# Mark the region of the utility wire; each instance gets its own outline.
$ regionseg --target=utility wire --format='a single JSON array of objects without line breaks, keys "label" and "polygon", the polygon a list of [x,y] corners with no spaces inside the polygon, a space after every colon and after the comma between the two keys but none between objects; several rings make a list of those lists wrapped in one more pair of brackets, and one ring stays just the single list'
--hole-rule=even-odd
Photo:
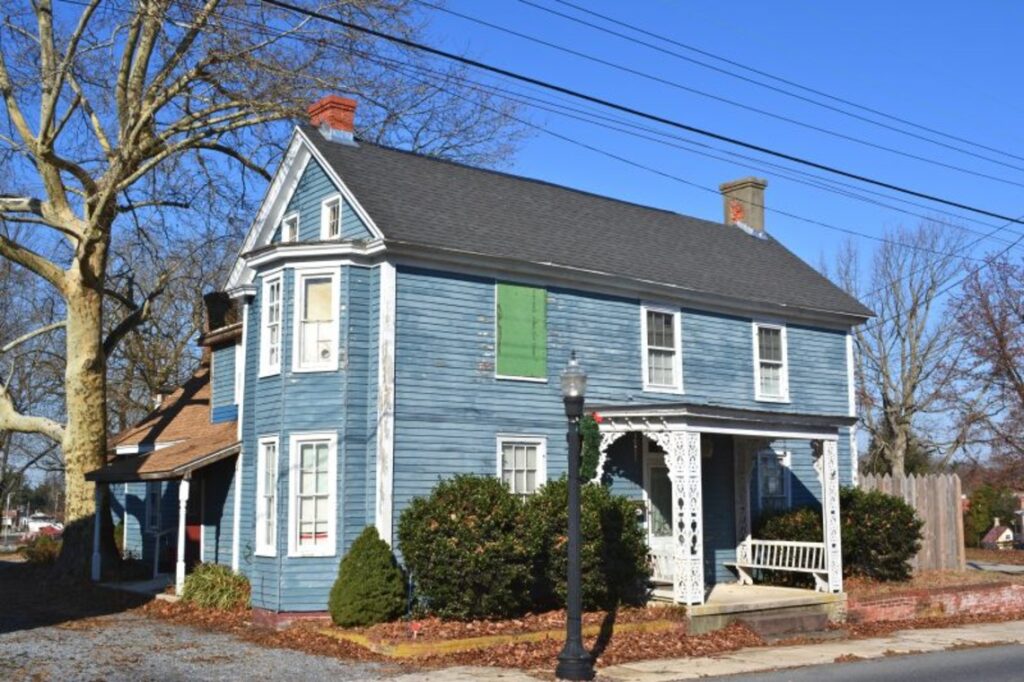
[{"label": "utility wire", "polygon": [[[596,147],[553,132],[546,128],[524,121],[519,121],[524,125],[532,127],[550,135],[636,167],[715,194],[720,194],[717,190],[687,180],[652,167],[647,166]],[[997,259],[1003,257],[1011,249],[1019,245],[1024,239],[1024,232],[1020,237],[1012,242],[998,253],[983,259],[972,259],[983,261],[980,265],[940,291],[938,295],[947,293],[967,279],[989,266]],[[889,239],[855,232],[847,228],[842,228],[762,205],[764,210],[787,216],[799,220],[878,241],[890,243],[899,243]],[[1004,225],[998,226],[992,231],[982,236],[967,246],[964,250],[968,250],[984,239],[992,236],[1012,224],[1024,224],[1024,215],[1017,218],[1011,219]],[[910,272],[865,294],[870,296],[886,288],[893,286],[916,273]],[[234,19],[235,23],[243,24],[247,23],[254,29],[271,35],[265,25]],[[903,244],[902,246],[947,257],[957,255]],[[282,32],[273,32],[278,36],[306,42],[314,42],[307,39],[293,35],[286,35]],[[865,326],[865,330],[870,329],[875,325],[885,323],[885,318],[875,318],[870,324]],[[59,0],[65,3],[86,6],[81,0]],[[452,96],[465,98],[457,93],[447,90]],[[133,10],[119,10],[129,13]],[[429,85],[425,80],[419,82]],[[270,0],[261,0],[266,3]],[[376,59],[380,56],[372,56]]]},{"label": "utility wire", "polygon": [[[609,16],[565,0],[552,0],[558,3],[612,24],[707,57],[800,90],[933,134],[1008,157],[1024,161],[1024,157],[935,129],[857,103],[741,63]],[[629,35],[539,4],[531,0],[517,0],[523,4],[562,18],[647,47],[688,62],[839,113],[875,125],[995,163],[1003,163],[994,159],[920,135],[818,101],[734,72],[699,59],[695,59]]]},{"label": "utility wire", "polygon": [[715,132],[566,87],[537,78],[499,67],[412,40],[360,25],[356,23],[303,8],[282,0],[260,0],[260,2],[340,26],[429,54],[556,92],[658,123],[837,175],[944,205],[1016,224],[1024,224],[1024,220],[997,212],[899,185],[777,150],[727,135]]},{"label": "utility wire", "polygon": [[[787,116],[708,92],[662,77],[531,35],[424,0],[415,0],[418,4],[492,29],[626,73],[744,110],[867,147],[965,174],[1013,186],[1024,187],[1024,183],[1000,176],[978,171],[874,142]],[[1023,167],[981,156],[986,160],[1024,173]]]}]

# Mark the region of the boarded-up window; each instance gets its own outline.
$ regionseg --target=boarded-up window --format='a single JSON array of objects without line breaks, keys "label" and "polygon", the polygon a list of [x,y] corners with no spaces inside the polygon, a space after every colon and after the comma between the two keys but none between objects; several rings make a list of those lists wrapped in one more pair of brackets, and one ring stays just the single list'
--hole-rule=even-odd
[{"label": "boarded-up window", "polygon": [[547,343],[546,310],[547,295],[545,289],[519,285],[499,283],[496,288],[497,304],[497,362],[496,373],[500,376],[544,379],[547,375]]}]

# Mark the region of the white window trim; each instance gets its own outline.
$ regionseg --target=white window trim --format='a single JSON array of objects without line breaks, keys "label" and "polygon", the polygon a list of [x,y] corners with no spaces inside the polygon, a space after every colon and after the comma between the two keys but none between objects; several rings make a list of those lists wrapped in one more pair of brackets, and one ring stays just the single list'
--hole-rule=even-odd
[{"label": "white window trim", "polygon": [[[342,235],[343,225],[343,219],[344,199],[340,193],[335,193],[324,198],[321,202],[320,239],[323,240],[340,239]],[[338,202],[338,234],[334,236],[329,236],[328,209],[328,205],[334,201]]]},{"label": "white window trim", "polygon": [[[790,403],[789,385],[789,372],[787,326],[783,323],[763,321],[753,321],[752,326],[752,346],[755,400],[765,402]],[[766,395],[761,392],[760,350],[758,333],[760,328],[779,329],[782,355],[782,364],[780,374],[780,384],[781,394],[777,396]]]},{"label": "white window trim", "polygon": [[[679,308],[646,303],[641,305],[640,310],[641,327],[642,373],[643,391],[648,392],[684,394],[681,323],[681,312]],[[673,366],[674,384],[670,386],[653,384],[649,383],[648,337],[647,320],[648,312],[668,314],[673,316],[675,351]]]},{"label": "white window trim", "polygon": [[[288,557],[334,557],[337,552],[336,522],[337,518],[337,434],[333,432],[292,433],[289,440],[289,488],[288,511]],[[298,520],[296,500],[298,491],[299,457],[300,444],[318,441],[328,441],[328,484],[329,506],[328,528],[329,540],[325,547],[299,549],[297,536]]]},{"label": "white window trim", "polygon": [[[280,449],[278,436],[260,437],[258,441],[256,476],[256,511],[255,556],[275,557],[277,553],[277,540],[279,525],[277,517],[279,483]],[[262,499],[266,493],[265,486],[265,470],[268,465],[274,467],[274,484],[275,482],[273,517],[275,532],[274,542],[270,543],[265,536],[265,520],[262,513]],[[274,462],[267,462],[265,446],[273,445],[275,454]]]},{"label": "white window trim", "polygon": [[[340,314],[341,310],[340,297],[340,273],[338,268],[294,268],[294,294],[293,299],[292,372],[299,373],[337,371],[339,367],[339,360],[341,343],[340,332]],[[333,326],[334,344],[332,359],[327,362],[318,362],[302,366],[300,362],[301,354],[301,312],[304,307],[304,293],[303,280],[310,277],[329,277],[331,281],[333,304]]]},{"label": "white window trim", "polygon": [[791,452],[787,450],[782,451],[778,451],[771,448],[765,448],[757,451],[757,489],[758,507],[763,510],[764,504],[764,500],[762,484],[762,477],[764,469],[761,463],[764,459],[771,458],[775,458],[779,463],[784,472],[783,477],[783,490],[787,508],[792,508],[792,471],[791,467],[792,461]]},{"label": "white window trim", "polygon": [[[259,377],[265,377],[279,374],[281,370],[283,349],[284,349],[284,280],[281,273],[265,276],[262,281],[260,327],[260,346]],[[277,363],[272,366],[269,362],[269,332],[267,324],[269,299],[268,290],[276,283],[279,288],[278,304],[280,308]]]},{"label": "white window trim", "polygon": [[[280,224],[281,243],[293,243],[299,241],[299,233],[301,226],[301,218],[299,212],[291,212],[282,217]],[[291,239],[286,239],[286,231],[285,224],[294,218],[295,222],[295,230]]]},{"label": "white window trim", "polygon": [[[503,374],[497,373],[499,345],[499,336],[498,297],[499,285],[507,282],[499,281],[495,281],[493,289],[493,309],[494,331],[494,376],[496,380],[503,381],[510,381],[545,384],[549,382],[547,377],[535,377]],[[547,290],[545,287],[545,300],[547,300]],[[548,313],[545,308],[545,315]]]},{"label": "white window trim", "polygon": [[496,435],[496,477],[502,481],[503,467],[503,448],[506,443],[518,443],[537,446],[537,470],[535,484],[535,491],[547,483],[547,440],[545,436],[513,434],[503,434]]}]

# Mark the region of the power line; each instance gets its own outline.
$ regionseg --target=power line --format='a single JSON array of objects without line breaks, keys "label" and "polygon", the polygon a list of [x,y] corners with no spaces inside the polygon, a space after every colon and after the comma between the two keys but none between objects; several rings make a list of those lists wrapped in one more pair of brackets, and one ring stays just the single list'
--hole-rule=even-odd
[{"label": "power line", "polygon": [[264,3],[340,26],[410,48],[523,82],[658,123],[837,175],[937,203],[1016,224],[1024,224],[1024,220],[993,211],[881,180],[753,143],[648,112],[537,78],[499,67],[412,40],[367,27],[279,0],[259,0]]},{"label": "power line", "polygon": [[[627,164],[668,178],[687,185],[718,195],[718,190],[688,180],[618,155],[525,121],[519,122],[566,141]],[[899,243],[886,238],[869,235],[836,226],[778,209],[762,206],[765,210],[813,224],[878,241],[889,243]],[[1019,233],[1021,236],[995,255],[982,259],[973,258],[970,260],[982,260],[981,264],[966,275],[940,291],[937,295],[942,295],[991,264],[996,259],[1001,257],[1024,241],[1024,233]],[[307,42],[314,42],[294,35],[287,35],[282,32],[270,33],[264,25],[234,19],[239,24],[248,23],[256,30],[286,38]],[[992,236],[1012,224],[1024,222],[1024,216],[1010,220],[1005,224],[984,235],[967,246],[967,251],[984,239]],[[875,293],[886,287],[893,286],[916,273],[912,271],[871,291],[868,295]],[[902,244],[908,248],[947,257],[958,256],[954,254]],[[80,0],[60,0],[66,3],[84,5]],[[367,58],[376,59],[389,59],[374,55],[362,55]],[[876,318],[872,324],[882,324],[885,318]],[[465,97],[449,90],[449,94],[465,99]],[[403,64],[412,68],[426,68],[410,64]],[[388,60],[395,64],[404,65],[396,60]],[[120,10],[126,13],[130,10]],[[871,329],[870,325],[864,328]],[[419,82],[429,84],[424,81]]]},{"label": "power line", "polygon": [[[414,0],[419,4],[486,27],[626,73],[767,117],[867,147],[965,174],[1013,186],[1024,187],[1024,182],[1019,182],[1000,176],[973,170],[967,168],[878,143],[777,113],[709,92],[643,71],[534,36],[424,0]],[[1019,166],[981,156],[986,160],[1024,173],[1024,167]]]},{"label": "power line", "polygon": [[[599,18],[610,23],[707,57],[806,92],[921,130],[1008,157],[1024,161],[1024,157],[952,134],[870,107],[858,103],[742,63],[663,35],[598,12],[567,0],[552,0],[562,5],[570,7],[582,13]],[[615,35],[623,35],[604,28],[538,5],[528,0],[518,0],[523,3],[544,11],[559,15]],[[698,64],[707,68],[719,70],[712,65],[696,60],[689,59],[693,63]],[[723,69],[722,72],[739,78],[743,77]],[[627,36],[621,36],[627,39],[636,40]],[[771,87],[766,84],[758,83],[765,87]]]}]

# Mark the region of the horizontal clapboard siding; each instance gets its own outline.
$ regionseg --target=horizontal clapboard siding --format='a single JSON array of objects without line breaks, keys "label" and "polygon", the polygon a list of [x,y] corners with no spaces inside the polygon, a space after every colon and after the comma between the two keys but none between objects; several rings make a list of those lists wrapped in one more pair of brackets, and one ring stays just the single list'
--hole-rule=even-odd
[{"label": "horizontal clapboard siding", "polygon": [[[311,160],[305,170],[287,207],[282,216],[299,213],[299,241],[316,241],[321,239],[321,202],[324,198],[338,193],[338,190],[324,171],[316,161]],[[341,239],[370,239],[372,234],[347,201],[342,200],[342,216]],[[281,237],[279,225],[271,241],[279,242]]]},{"label": "horizontal clapboard siding", "polygon": [[[372,519],[372,484],[367,479],[367,459],[370,435],[371,342],[375,344],[377,319],[370,303],[370,292],[376,288],[376,269],[339,265],[341,295],[338,308],[340,319],[339,356],[342,368],[334,372],[292,373],[291,364],[294,306],[294,272],[286,268],[283,281],[282,314],[282,372],[278,375],[258,379],[260,305],[261,285],[257,280],[257,296],[249,307],[245,408],[243,412],[243,485],[241,519],[242,567],[253,585],[252,606],[278,611],[324,611],[340,558],[357,535]],[[332,432],[338,437],[336,553],[329,557],[288,557],[288,513],[290,436],[304,432]],[[255,517],[256,455],[258,438],[276,435],[279,439],[276,557],[255,556]]]},{"label": "horizontal clapboard siding", "polygon": [[236,354],[234,345],[227,345],[214,349],[212,355],[212,374],[211,421],[215,423],[237,420],[238,409],[235,394],[235,361]]},{"label": "horizontal clapboard siding", "polygon": [[[231,566],[232,558],[232,540],[234,513],[234,484],[235,458],[231,457],[200,470],[203,522],[203,562],[214,563]],[[197,491],[193,486],[192,493]]]},{"label": "horizontal clapboard siding", "polygon": [[[549,479],[565,472],[564,416],[557,377],[571,350],[576,350],[589,375],[588,403],[609,403],[686,401],[742,408],[833,415],[847,413],[846,339],[843,332],[790,324],[787,328],[791,402],[782,404],[754,400],[752,319],[686,309],[681,311],[684,395],[643,391],[639,301],[555,288],[548,289],[548,375],[546,384],[495,379],[494,279],[399,267],[397,311],[395,472],[394,477],[395,521],[413,497],[428,494],[438,480],[460,473],[494,474],[496,466],[496,435],[504,433],[546,437]],[[792,452],[793,504],[816,504],[821,495],[809,441],[776,442],[773,446]],[[706,484],[714,487],[715,515],[726,514],[732,524],[732,463],[730,450],[728,462],[709,470]],[[636,499],[642,499],[640,464],[620,456],[622,470],[612,477],[612,491]],[[714,578],[727,579],[721,563],[731,559],[732,547],[713,547]],[[853,467],[845,428],[838,444],[844,481]],[[622,440],[613,447],[613,453],[627,453],[634,446]],[[731,527],[710,529],[716,537],[735,536]]]}]

